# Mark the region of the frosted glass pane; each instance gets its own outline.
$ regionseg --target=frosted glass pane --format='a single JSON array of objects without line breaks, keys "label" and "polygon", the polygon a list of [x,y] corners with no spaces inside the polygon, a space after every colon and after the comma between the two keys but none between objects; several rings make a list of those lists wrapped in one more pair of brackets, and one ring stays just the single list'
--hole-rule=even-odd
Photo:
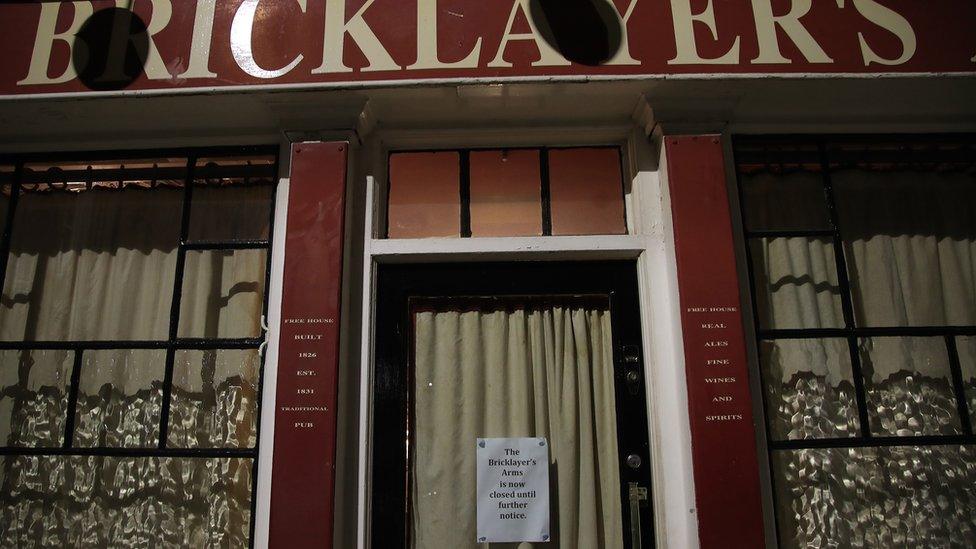
[{"label": "frosted glass pane", "polygon": [[470,188],[471,226],[472,236],[537,236],[542,234],[541,182],[538,150],[515,150],[511,151],[478,151],[470,153]]},{"label": "frosted glass pane", "polygon": [[761,356],[762,376],[766,392],[767,415],[773,440],[850,437],[859,435],[858,410],[854,390],[849,348],[846,339],[799,339],[768,341],[761,341]]},{"label": "frosted glass pane", "polygon": [[260,357],[256,349],[239,350],[181,350],[176,353],[173,378],[173,388],[169,420],[168,443],[169,447],[195,447],[214,448],[219,447],[252,448],[256,443],[257,390],[260,367]]},{"label": "frosted glass pane", "polygon": [[76,413],[76,419],[73,446],[80,447],[154,447],[158,444],[162,396],[162,381],[164,376],[166,356],[166,350],[118,350],[86,350],[83,355]]},{"label": "frosted glass pane", "polygon": [[167,338],[184,191],[166,187],[149,190],[137,187],[120,190],[96,188],[90,191],[74,192],[52,189],[24,193],[18,198],[0,314],[0,338],[10,341],[87,340],[146,340]]},{"label": "frosted glass pane", "polygon": [[402,153],[392,154],[389,161],[388,234],[390,238],[460,237],[460,196],[459,185],[460,177],[459,156],[457,152],[426,152],[422,153]]},{"label": "frosted glass pane", "polygon": [[943,445],[924,447],[810,449],[772,452],[772,459],[780,547],[784,549],[819,547],[881,548],[886,547],[971,548],[976,525],[976,492],[972,488],[976,483],[976,447]]},{"label": "frosted glass pane", "polygon": [[872,337],[859,340],[861,362],[865,385],[868,412],[872,433],[879,435],[913,436],[962,434],[944,339],[940,337]]},{"label": "frosted glass pane", "polygon": [[973,281],[976,252],[976,177],[972,172],[893,170],[866,170],[844,169],[832,174],[841,232],[844,240],[856,320],[859,326],[957,326],[976,325],[976,285]]},{"label": "frosted glass pane", "polygon": [[740,181],[744,202],[746,227],[751,230],[797,230],[830,229],[824,192],[823,174],[809,171],[799,171],[785,174],[763,171],[757,173],[740,175]]},{"label": "frosted glass pane", "polygon": [[0,459],[0,547],[249,547],[252,460],[240,458],[186,458],[78,456],[6,456]]},{"label": "frosted glass pane", "polygon": [[626,234],[620,153],[616,148],[571,148],[549,150],[549,176],[551,203],[552,235]]},{"label": "frosted glass pane", "polygon": [[0,355],[0,446],[33,447],[55,447],[63,444],[67,413],[68,387],[73,366],[74,353],[66,350],[1,350]]},{"label": "frosted glass pane", "polygon": [[271,199],[273,188],[271,184],[227,186],[223,187],[195,184],[193,189],[188,241],[264,240],[269,238]]},{"label": "frosted glass pane", "polygon": [[750,240],[757,310],[759,315],[760,327],[766,329],[814,328],[835,328],[844,326],[844,321],[833,246],[830,239],[819,238],[796,237],[792,238],[763,238]]},{"label": "frosted glass pane", "polygon": [[234,338],[256,337],[261,333],[260,320],[263,308],[267,251],[263,249],[187,251],[180,307],[179,337]]}]

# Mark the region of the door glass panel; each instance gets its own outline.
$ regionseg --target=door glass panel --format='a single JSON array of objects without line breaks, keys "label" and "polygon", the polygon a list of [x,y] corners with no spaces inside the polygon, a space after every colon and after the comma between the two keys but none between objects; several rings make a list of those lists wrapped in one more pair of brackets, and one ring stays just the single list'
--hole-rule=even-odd
[{"label": "door glass panel", "polygon": [[477,547],[476,439],[495,437],[546,437],[550,447],[550,529],[553,543],[538,544],[542,547],[618,548],[623,544],[610,316],[607,299],[467,298],[460,300],[413,301],[411,309],[414,329],[410,474],[410,544],[416,548]]}]

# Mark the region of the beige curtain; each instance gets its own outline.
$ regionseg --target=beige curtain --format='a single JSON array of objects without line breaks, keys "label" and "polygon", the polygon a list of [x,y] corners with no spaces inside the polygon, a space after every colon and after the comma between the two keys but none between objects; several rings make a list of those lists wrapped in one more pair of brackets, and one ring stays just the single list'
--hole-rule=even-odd
[{"label": "beige curtain", "polygon": [[522,306],[509,309],[424,312],[415,313],[415,422],[413,429],[412,490],[412,525],[414,548],[476,547],[476,491],[475,440],[480,437],[546,437],[550,442],[551,526],[554,541],[544,546],[568,548],[620,548],[622,540],[610,317],[608,310],[569,306]]},{"label": "beige curtain", "polygon": [[[972,173],[844,169],[831,174],[858,327],[976,325],[976,180]],[[843,540],[855,547],[916,546],[956,546],[960,533],[976,529],[971,510],[974,506],[972,452],[954,446],[927,448],[798,450],[773,452],[781,542],[784,547],[819,547]],[[762,364],[771,434],[778,438],[799,439],[856,436],[858,425],[846,339],[794,339],[763,343]],[[961,433],[944,342],[941,337],[872,337],[858,339],[872,431],[879,437]],[[830,238],[769,238],[752,241],[757,299],[762,325],[767,328],[816,328],[844,326]],[[812,192],[806,202],[793,201],[788,212],[750,214],[752,220],[817,219],[824,206]],[[804,185],[810,174],[777,175],[782,186]],[[783,209],[782,201],[750,201],[753,208]],[[767,183],[769,174],[754,177]]]},{"label": "beige curtain", "polygon": [[[27,192],[19,198],[0,311],[0,339],[7,341],[168,340],[183,192],[174,188],[110,190],[97,188],[86,192]],[[246,459],[9,456],[0,460],[0,546],[247,546],[248,540],[252,460]],[[76,410],[66,410],[74,351],[0,351],[0,445],[17,447],[62,446],[68,414],[74,415],[73,447],[155,448],[158,442],[166,350],[84,350]],[[259,360],[256,350],[177,351],[167,444],[176,448],[254,447]],[[264,250],[187,252],[182,298],[179,337],[236,338],[258,336],[263,301],[266,258]],[[206,192],[207,204],[194,215],[226,220],[231,227],[250,227],[256,214],[257,206],[235,207],[235,200],[218,200],[219,189]],[[208,232],[212,222],[194,221],[198,239],[226,238],[227,234]],[[267,225],[267,207],[260,221]]]}]

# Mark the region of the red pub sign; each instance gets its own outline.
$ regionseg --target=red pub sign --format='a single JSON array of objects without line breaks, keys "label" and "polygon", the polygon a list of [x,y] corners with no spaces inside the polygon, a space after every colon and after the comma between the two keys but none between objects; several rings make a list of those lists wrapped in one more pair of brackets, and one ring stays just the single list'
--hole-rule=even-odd
[{"label": "red pub sign", "polygon": [[[962,0],[455,0],[84,0],[7,2],[0,5],[0,96],[93,91],[92,82],[129,79],[115,90],[181,90],[263,85],[351,86],[408,81],[542,79],[650,78],[668,75],[743,74],[972,73],[976,70],[976,3]],[[96,34],[102,45],[86,40],[86,28],[101,12],[137,18],[140,26],[109,24]],[[124,60],[135,31],[141,38],[140,66],[129,75]],[[573,54],[593,43],[606,50],[605,55],[583,59]],[[93,53],[103,55],[96,74],[81,78]]]}]

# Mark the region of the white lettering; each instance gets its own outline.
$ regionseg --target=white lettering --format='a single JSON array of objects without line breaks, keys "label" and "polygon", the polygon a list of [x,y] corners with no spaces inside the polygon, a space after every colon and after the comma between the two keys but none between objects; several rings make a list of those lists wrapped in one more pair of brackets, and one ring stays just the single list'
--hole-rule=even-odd
[{"label": "white lettering", "polygon": [[709,415],[705,416],[705,421],[738,421],[743,419],[743,416],[739,414],[731,414],[727,415]]},{"label": "white lettering", "polygon": [[478,37],[471,51],[462,60],[451,62],[441,62],[438,57],[437,49],[437,0],[417,0],[417,62],[405,68],[410,69],[470,68],[477,68],[483,38]]},{"label": "white lettering", "polygon": [[[85,48],[79,51],[79,57],[87,59],[87,45],[76,40],[76,35],[84,23],[94,12],[91,2],[75,1],[70,3],[45,2],[40,4],[41,11],[31,60],[27,76],[22,80],[18,81],[17,85],[57,84],[69,81],[77,77],[77,72],[72,61],[75,48]],[[59,76],[49,77],[48,73],[53,46],[56,39],[66,43],[69,50],[69,61]],[[73,17],[67,29],[60,33],[56,32],[58,17],[62,6],[72,5]]]},{"label": "white lettering", "polygon": [[627,26],[630,18],[639,0],[631,0],[625,12],[621,15],[614,4],[610,2],[618,15],[622,30],[621,41],[619,48],[612,58],[605,63],[607,65],[639,65],[642,63],[635,59],[630,52]]},{"label": "white lettering", "polygon": [[[528,6],[528,0],[515,0],[509,15],[503,35],[494,59],[488,63],[486,67],[509,67],[513,65],[504,59],[504,53],[509,43],[513,41],[529,40],[535,43],[540,55],[539,59],[530,65],[535,66],[566,66],[572,64],[555,50],[544,40],[540,39],[537,26],[530,14]],[[531,33],[512,33],[515,20],[520,9],[528,21]]]},{"label": "white lettering", "polygon": [[[268,70],[259,66],[255,60],[253,54],[252,34],[256,9],[260,0],[244,0],[235,15],[232,23],[230,36],[232,53],[235,61],[242,70],[253,77],[265,79],[271,79],[281,77],[295,68],[303,58],[303,54],[299,55],[284,67],[276,70]],[[296,0],[299,4],[302,11],[306,11],[306,0]]]},{"label": "white lettering", "polygon": [[917,47],[916,36],[910,24],[903,16],[873,0],[853,0],[854,6],[858,12],[871,22],[887,30],[893,34],[902,42],[902,52],[900,56],[894,59],[884,58],[875,53],[866,42],[863,33],[859,32],[858,37],[865,66],[875,63],[886,65],[901,65],[913,57]]},{"label": "white lettering", "polygon": [[344,40],[346,33],[351,37],[367,59],[368,63],[361,71],[397,70],[401,68],[393,59],[363,18],[365,11],[373,4],[374,0],[367,0],[349,20],[345,21],[345,8],[346,0],[327,0],[326,4],[323,58],[322,65],[310,72],[313,74],[350,72],[354,70],[343,63]]},{"label": "white lettering", "polygon": [[197,0],[189,60],[189,65],[186,70],[177,76],[184,78],[212,78],[218,75],[209,70],[209,63],[212,40],[215,8],[216,0]]},{"label": "white lettering", "polygon": [[714,40],[718,39],[712,1],[707,0],[705,9],[697,14],[692,13],[691,0],[671,0],[673,22],[677,52],[675,57],[667,62],[670,64],[735,64],[739,62],[739,48],[740,36],[736,37],[730,49],[724,54],[716,58],[704,58],[699,55],[695,41],[694,26],[695,22],[703,23],[709,30]]},{"label": "white lettering", "polygon": [[777,25],[791,39],[809,63],[833,63],[832,59],[827,55],[802,24],[799,20],[808,13],[812,5],[812,0],[791,0],[791,9],[786,15],[774,16],[772,12],[771,0],[752,0],[752,5],[755,21],[759,46],[759,55],[750,63],[779,63],[790,64],[791,60],[783,56],[780,50],[776,30]]}]

